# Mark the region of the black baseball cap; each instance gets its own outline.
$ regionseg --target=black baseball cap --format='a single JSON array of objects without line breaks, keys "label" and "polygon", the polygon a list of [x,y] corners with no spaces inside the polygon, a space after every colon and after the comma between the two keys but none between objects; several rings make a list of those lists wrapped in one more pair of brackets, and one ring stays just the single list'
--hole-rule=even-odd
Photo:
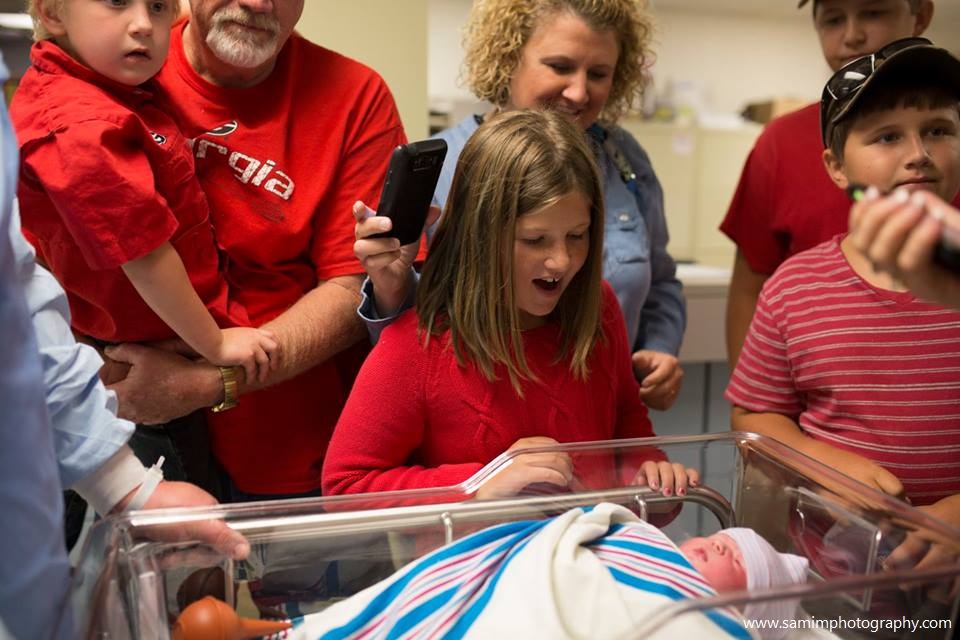
[{"label": "black baseball cap", "polygon": [[945,49],[936,46],[926,38],[912,37],[892,42],[873,54],[853,60],[834,73],[823,88],[820,111],[821,129],[823,145],[828,148],[833,127],[846,117],[872,88],[903,79],[909,79],[915,83],[941,87],[955,94],[960,102],[960,61]]}]

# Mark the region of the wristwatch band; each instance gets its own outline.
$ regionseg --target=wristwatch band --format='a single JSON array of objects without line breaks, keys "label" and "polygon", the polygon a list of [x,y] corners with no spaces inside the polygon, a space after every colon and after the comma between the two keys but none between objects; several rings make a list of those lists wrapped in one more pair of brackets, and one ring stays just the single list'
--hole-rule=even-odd
[{"label": "wristwatch band", "polygon": [[217,413],[225,411],[235,407],[239,404],[238,383],[237,371],[235,367],[218,367],[223,385],[223,398],[221,402],[211,408],[212,411]]}]

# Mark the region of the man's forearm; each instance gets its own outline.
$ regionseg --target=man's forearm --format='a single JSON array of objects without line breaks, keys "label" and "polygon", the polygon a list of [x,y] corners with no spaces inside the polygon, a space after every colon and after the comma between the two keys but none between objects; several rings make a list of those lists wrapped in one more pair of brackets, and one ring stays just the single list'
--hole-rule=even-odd
[{"label": "man's forearm", "polygon": [[161,424],[201,409],[213,406],[223,400],[224,390],[219,371],[216,367],[205,362],[191,361],[175,353],[138,344],[130,343],[106,348],[105,356],[118,362],[112,367],[128,369],[125,376],[112,382],[108,388],[116,392],[119,400],[119,415],[138,424]]},{"label": "man's forearm", "polygon": [[282,352],[280,369],[271,373],[266,384],[243,384],[243,389],[254,389],[272,385],[295,376],[325,361],[359,341],[367,338],[366,326],[356,313],[362,276],[344,276],[327,280],[306,294],[288,310],[264,326],[274,332],[281,344]]},{"label": "man's forearm", "polygon": [[[224,400],[224,386],[218,368],[203,361],[191,361],[173,352],[135,344],[107,348],[106,355],[128,370],[125,377],[112,382],[110,388],[119,395],[121,416],[142,424],[159,424],[203,408],[214,406]],[[282,351],[279,368],[271,373],[266,382],[247,385],[241,369],[238,375],[241,393],[273,385],[295,376],[321,363],[367,336],[365,325],[356,313],[360,276],[353,276],[328,280],[305,295],[284,313],[266,325],[279,339]]]}]

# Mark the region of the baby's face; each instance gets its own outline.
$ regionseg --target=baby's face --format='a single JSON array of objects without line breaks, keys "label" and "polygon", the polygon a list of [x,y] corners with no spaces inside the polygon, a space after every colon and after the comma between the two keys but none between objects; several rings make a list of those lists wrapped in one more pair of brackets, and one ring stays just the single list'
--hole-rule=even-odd
[{"label": "baby's face", "polygon": [[703,576],[710,585],[719,593],[747,589],[747,578],[743,558],[739,548],[727,534],[718,533],[711,536],[692,538],[679,545],[680,550],[690,562]]}]

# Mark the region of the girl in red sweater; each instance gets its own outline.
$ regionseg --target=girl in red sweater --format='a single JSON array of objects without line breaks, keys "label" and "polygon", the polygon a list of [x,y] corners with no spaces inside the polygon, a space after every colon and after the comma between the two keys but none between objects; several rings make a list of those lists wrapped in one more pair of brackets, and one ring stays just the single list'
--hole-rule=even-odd
[{"label": "girl in red sweater", "polygon": [[[462,151],[448,202],[425,263],[415,306],[385,329],[358,376],[327,451],[322,480],[326,495],[455,485],[461,483],[502,452],[566,442],[654,436],[631,366],[624,320],[612,289],[601,278],[604,218],[601,181],[586,136],[562,116],[548,112],[514,111],[497,116],[480,127]],[[575,475],[572,462],[566,454],[544,452],[520,454],[502,471],[475,490],[478,498],[505,497],[537,482],[567,487]],[[619,476],[670,495],[698,482],[698,473],[668,461],[653,447],[645,457],[618,471]]]}]

